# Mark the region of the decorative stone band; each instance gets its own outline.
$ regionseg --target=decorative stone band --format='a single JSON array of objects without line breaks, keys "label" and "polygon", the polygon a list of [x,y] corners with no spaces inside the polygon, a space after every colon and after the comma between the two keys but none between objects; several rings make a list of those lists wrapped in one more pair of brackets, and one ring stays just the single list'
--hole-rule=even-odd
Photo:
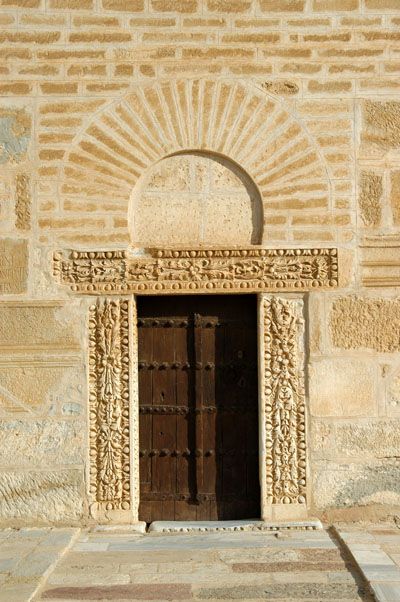
[{"label": "decorative stone band", "polygon": [[279,504],[306,504],[306,452],[305,429],[305,403],[302,348],[301,342],[303,333],[302,301],[297,299],[286,299],[265,295],[261,299],[260,316],[263,328],[261,364],[261,390],[265,429],[265,461],[264,500],[266,505]]},{"label": "decorative stone band", "polygon": [[400,237],[397,235],[392,236],[390,235],[386,237],[382,236],[368,236],[362,241],[360,246],[361,254],[361,272],[362,284],[367,287],[379,288],[400,287]]},{"label": "decorative stone band", "polygon": [[338,274],[337,249],[333,248],[298,249],[263,249],[257,248],[232,250],[216,249],[162,250],[151,249],[148,256],[136,256],[126,251],[71,251],[66,256],[61,252],[54,253],[54,273],[60,283],[70,286],[72,291],[83,293],[124,293],[128,292],[144,294],[203,292],[229,292],[238,291],[255,292],[272,291],[278,289],[300,289],[304,290],[337,286]]},{"label": "decorative stone band", "polygon": [[101,300],[89,309],[89,395],[90,429],[90,495],[92,500],[91,515],[97,518],[103,512],[130,510],[131,503],[130,480],[129,368],[130,355],[129,340],[129,300]]}]

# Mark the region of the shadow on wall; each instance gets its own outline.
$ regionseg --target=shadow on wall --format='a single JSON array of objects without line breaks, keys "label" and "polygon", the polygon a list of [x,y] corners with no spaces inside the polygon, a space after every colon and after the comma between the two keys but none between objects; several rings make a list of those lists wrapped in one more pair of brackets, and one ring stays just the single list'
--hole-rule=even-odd
[{"label": "shadow on wall", "polygon": [[135,187],[131,196],[129,221],[130,235],[133,246],[144,248],[175,245],[208,246],[248,246],[261,244],[263,229],[263,209],[261,197],[257,187],[248,175],[236,164],[227,158],[213,154],[195,151],[189,151],[167,157],[152,166]]}]

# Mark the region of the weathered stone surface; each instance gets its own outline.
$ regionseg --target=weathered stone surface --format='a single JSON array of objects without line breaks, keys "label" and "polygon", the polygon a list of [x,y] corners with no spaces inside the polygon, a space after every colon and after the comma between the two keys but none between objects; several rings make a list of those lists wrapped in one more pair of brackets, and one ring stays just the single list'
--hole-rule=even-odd
[{"label": "weathered stone surface", "polygon": [[291,81],[286,80],[278,81],[267,81],[263,83],[264,89],[270,92],[278,95],[282,95],[286,96],[296,95],[299,91],[299,87],[296,83]]},{"label": "weathered stone surface", "polygon": [[28,264],[28,246],[26,240],[20,240],[2,239],[0,242],[0,294],[17,294],[25,292],[27,288]]},{"label": "weathered stone surface", "polygon": [[182,600],[186,600],[191,598],[191,586],[182,584],[164,584],[137,584],[102,586],[74,587],[67,587],[49,588],[42,596],[43,599],[62,599],[69,598],[83,600],[92,600],[96,599],[109,600],[123,599],[138,600],[158,600],[162,599],[167,601]]},{"label": "weathered stone surface", "polygon": [[223,599],[235,600],[248,599],[248,600],[264,598],[274,600],[290,596],[291,599],[303,599],[307,596],[320,600],[351,599],[357,595],[358,589],[356,585],[338,584],[324,584],[324,585],[309,583],[278,583],[276,584],[269,584],[262,586],[243,585],[220,587],[212,587],[201,589],[197,594],[197,598],[214,600]]},{"label": "weathered stone surface", "polygon": [[309,344],[311,353],[320,354],[323,349],[323,332],[325,319],[324,310],[324,301],[322,296],[315,294],[310,296],[308,310],[310,318],[309,329]]},{"label": "weathered stone surface", "polygon": [[381,352],[393,353],[400,350],[400,339],[399,335],[400,323],[400,300],[383,298],[367,298],[350,296],[337,299],[332,305],[329,322],[332,342],[334,346],[344,349],[361,349],[365,348]]},{"label": "weathered stone surface", "polygon": [[340,359],[332,358],[319,361],[312,361],[309,368],[310,385],[310,411],[313,416],[352,416],[375,415],[377,411],[376,392],[376,368],[373,362],[351,359]]},{"label": "weathered stone surface", "polygon": [[256,189],[245,174],[224,159],[193,154],[184,154],[165,159],[155,166],[132,200],[132,239],[138,247],[154,247],[175,244],[189,244],[193,246],[204,244],[235,245],[248,245],[261,242],[262,216],[261,201]]},{"label": "weathered stone surface", "polygon": [[400,147],[400,103],[396,101],[382,102],[366,101],[363,106],[363,129],[362,140],[365,145],[370,145],[378,147],[384,150],[395,149]]},{"label": "weathered stone surface", "polygon": [[11,108],[2,106],[0,109],[0,164],[13,163],[19,162],[26,158],[26,153],[30,139],[31,129],[31,117],[24,108]]},{"label": "weathered stone surface", "polygon": [[37,414],[45,411],[53,414],[59,412],[65,415],[78,414],[82,413],[84,375],[82,370],[75,366],[65,366],[42,359],[42,361],[26,360],[21,363],[20,359],[14,358],[15,366],[11,358],[8,358],[8,362],[0,362],[0,416],[5,414],[32,413]]},{"label": "weathered stone surface", "polygon": [[80,324],[73,306],[69,304],[36,301],[17,303],[0,303],[0,354],[1,348],[22,347],[26,350],[30,348],[38,348],[47,349],[56,348],[66,350],[79,349],[79,328]]},{"label": "weathered stone surface", "polygon": [[78,520],[82,517],[83,503],[83,470],[72,470],[46,471],[0,472],[0,520],[5,523],[22,525],[35,523],[40,524],[47,522],[69,522]]},{"label": "weathered stone surface", "polygon": [[400,226],[400,171],[394,171],[391,175],[391,187],[390,198],[392,213],[393,222],[396,226]]},{"label": "weathered stone surface", "polygon": [[[238,573],[279,572],[293,572],[293,561],[288,561],[284,562],[240,562],[231,564],[233,572]],[[300,562],[296,563],[296,568],[300,571],[324,571],[328,570],[332,571],[345,570],[345,564],[343,561],[331,562],[325,562],[316,560],[316,562]]]},{"label": "weathered stone surface", "polygon": [[389,382],[387,388],[386,395],[387,409],[388,413],[393,414],[400,413],[400,373],[398,370],[392,377]]},{"label": "weathered stone surface", "polygon": [[328,508],[338,508],[356,506],[364,506],[370,504],[387,504],[391,506],[400,506],[400,466],[396,463],[369,461],[368,465],[351,463],[315,462],[313,477],[313,496],[315,506],[321,509]]},{"label": "weathered stone surface", "polygon": [[20,420],[0,420],[0,467],[17,467],[24,468],[28,465],[33,468],[41,466],[45,467],[61,465],[78,464],[83,463],[86,456],[85,439],[85,430],[82,422],[74,421],[38,420],[34,421]]},{"label": "weathered stone surface", "polygon": [[31,221],[31,184],[29,175],[21,173],[15,177],[15,222],[16,228],[25,231],[30,229]]},{"label": "weathered stone surface", "polygon": [[363,458],[367,456],[379,458],[386,457],[396,457],[400,448],[400,420],[377,420],[366,419],[355,422],[331,422],[314,420],[310,430],[310,446],[312,451],[317,454],[319,458],[330,458],[344,456],[351,458],[358,456]]},{"label": "weathered stone surface", "polygon": [[377,226],[380,224],[381,216],[381,203],[380,203],[383,191],[382,176],[372,172],[361,172],[360,183],[359,205],[362,221],[368,226]]}]

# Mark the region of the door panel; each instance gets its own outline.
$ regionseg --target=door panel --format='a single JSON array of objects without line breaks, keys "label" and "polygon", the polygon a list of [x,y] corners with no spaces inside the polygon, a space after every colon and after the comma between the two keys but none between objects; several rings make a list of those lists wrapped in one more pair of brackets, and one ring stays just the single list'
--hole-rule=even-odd
[{"label": "door panel", "polygon": [[141,500],[139,514],[141,520],[209,520],[259,517],[260,499],[258,468],[258,405],[256,300],[254,296],[209,296],[143,297],[138,299],[140,449]]}]

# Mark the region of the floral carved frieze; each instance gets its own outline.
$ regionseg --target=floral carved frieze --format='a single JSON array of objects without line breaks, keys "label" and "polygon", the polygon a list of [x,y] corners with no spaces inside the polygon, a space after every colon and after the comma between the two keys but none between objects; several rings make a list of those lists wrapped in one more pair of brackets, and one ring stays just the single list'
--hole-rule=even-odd
[{"label": "floral carved frieze", "polygon": [[54,273],[59,282],[70,287],[73,291],[83,293],[123,293],[128,292],[145,294],[164,293],[211,292],[224,292],[242,290],[260,292],[278,289],[310,289],[337,286],[338,272],[337,249],[331,248],[301,249],[233,249],[232,250],[214,249],[163,250],[153,249],[146,255],[135,255],[127,251],[71,251],[65,254],[57,251],[54,255]]},{"label": "floral carved frieze", "polygon": [[90,493],[92,501],[92,514],[97,514],[97,510],[129,510],[131,505],[130,478],[129,372],[129,300],[102,300],[89,308],[89,404],[90,426]]},{"label": "floral carved frieze", "polygon": [[299,339],[302,332],[303,321],[300,314],[301,302],[275,297],[264,297],[262,310],[264,323],[263,342],[264,355],[263,360],[263,395],[265,411],[266,473],[266,504],[306,504],[306,451],[305,428],[305,400],[303,370],[303,359],[300,352]]}]

